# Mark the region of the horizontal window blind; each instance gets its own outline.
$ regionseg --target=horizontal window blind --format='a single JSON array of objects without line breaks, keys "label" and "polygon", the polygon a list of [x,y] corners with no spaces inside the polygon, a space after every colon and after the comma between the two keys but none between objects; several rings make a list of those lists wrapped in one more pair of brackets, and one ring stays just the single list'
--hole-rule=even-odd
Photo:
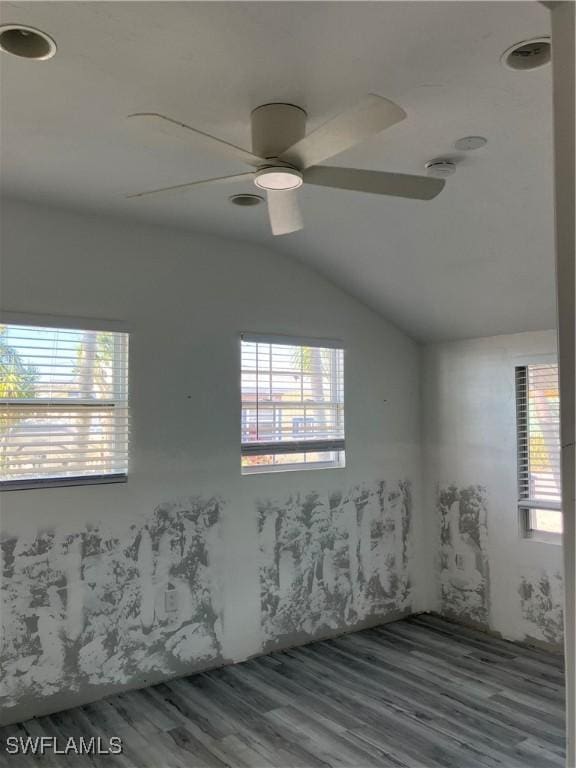
[{"label": "horizontal window blind", "polygon": [[312,452],[319,455],[318,460],[325,463],[331,459],[324,454],[344,450],[344,387],[343,350],[334,346],[318,346],[307,343],[298,345],[294,339],[286,340],[279,336],[276,342],[267,337],[265,341],[255,340],[253,336],[242,337],[241,348],[242,448],[242,456],[249,457],[306,454]]},{"label": "horizontal window blind", "polygon": [[126,476],[128,459],[128,337],[126,333],[17,325],[1,325],[0,330],[0,485],[4,488],[17,488],[40,483],[54,484],[57,479],[68,480],[86,478],[121,479]]},{"label": "horizontal window blind", "polygon": [[517,429],[519,506],[530,512],[529,519],[537,522],[555,518],[554,516],[543,514],[546,510],[561,510],[560,447],[560,425],[558,367],[554,364],[533,364],[516,367]]}]

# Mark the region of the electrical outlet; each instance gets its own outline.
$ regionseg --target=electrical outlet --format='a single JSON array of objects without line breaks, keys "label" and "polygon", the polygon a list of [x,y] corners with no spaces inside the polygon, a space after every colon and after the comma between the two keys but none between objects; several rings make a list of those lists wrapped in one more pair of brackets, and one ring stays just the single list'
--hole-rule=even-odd
[{"label": "electrical outlet", "polygon": [[178,594],[177,590],[173,589],[165,590],[165,612],[174,612],[178,610]]}]

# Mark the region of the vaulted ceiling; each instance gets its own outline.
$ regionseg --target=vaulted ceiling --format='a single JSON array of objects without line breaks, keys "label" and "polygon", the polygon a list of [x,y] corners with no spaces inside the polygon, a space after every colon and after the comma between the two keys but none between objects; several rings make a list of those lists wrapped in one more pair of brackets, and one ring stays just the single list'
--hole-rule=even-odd
[{"label": "vaulted ceiling", "polygon": [[[1,54],[1,143],[3,192],[8,195],[229,236],[265,244],[314,267],[418,339],[426,341],[551,328],[555,325],[551,88],[551,66],[523,73],[505,68],[499,59],[503,51],[518,41],[549,34],[548,11],[538,2],[424,2],[4,2],[1,23],[25,23],[50,33],[58,43],[57,56],[44,64]],[[273,101],[289,102],[307,109],[309,131],[374,91],[400,104],[409,115],[404,122],[331,160],[330,164],[422,174],[427,160],[451,157],[458,167],[438,199],[422,202],[312,187],[302,189],[305,230],[285,237],[272,237],[263,206],[241,209],[228,203],[229,194],[254,190],[249,181],[233,187],[204,188],[127,201],[124,193],[244,171],[244,166],[207,150],[201,139],[177,143],[126,120],[129,113],[158,111],[250,149],[250,111],[258,105]],[[487,146],[467,153],[454,150],[454,141],[469,134],[487,137]]]}]

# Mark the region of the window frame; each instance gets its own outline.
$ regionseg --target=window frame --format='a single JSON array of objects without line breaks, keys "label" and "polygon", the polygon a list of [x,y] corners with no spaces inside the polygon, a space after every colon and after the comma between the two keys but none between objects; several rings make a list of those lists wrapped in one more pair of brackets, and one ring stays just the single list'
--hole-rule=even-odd
[{"label": "window frame", "polygon": [[534,524],[534,510],[541,510],[557,511],[563,514],[562,502],[549,502],[522,496],[522,486],[521,473],[524,468],[521,456],[521,444],[520,419],[522,415],[519,397],[519,385],[518,378],[520,369],[526,369],[531,366],[540,365],[552,365],[559,366],[558,356],[554,354],[540,354],[542,355],[520,356],[514,362],[514,384],[516,440],[515,444],[517,465],[516,485],[517,491],[517,507],[519,531],[520,537],[524,540],[558,545],[562,543],[562,533],[537,528]]},{"label": "window frame", "polygon": [[[0,316],[0,325],[26,326],[50,329],[49,328],[75,331],[110,332],[124,335],[127,348],[124,352],[126,359],[126,367],[122,374],[125,379],[126,405],[129,420],[129,361],[130,331],[127,323],[115,320],[75,317],[1,311]],[[24,490],[39,490],[47,488],[70,487],[92,485],[106,485],[124,483],[128,481],[129,459],[129,421],[126,429],[126,471],[121,473],[97,474],[82,474],[58,477],[43,477],[8,480],[0,480],[0,493]],[[72,401],[77,405],[83,405],[80,399]]]},{"label": "window frame", "polygon": [[[345,347],[342,340],[281,334],[242,332],[239,336],[240,384],[239,390],[241,415],[240,422],[240,452],[241,456],[240,467],[242,476],[249,476],[294,471],[305,471],[325,469],[343,469],[346,464],[345,424]],[[342,438],[330,438],[323,440],[295,440],[259,442],[252,441],[245,443],[241,440],[245,429],[242,386],[242,346],[242,342],[301,347],[314,347],[322,349],[332,349],[341,352],[342,412]],[[284,456],[302,452],[304,456],[308,453],[330,453],[332,458],[321,461],[308,462],[276,463],[247,466],[241,461],[246,456],[269,455]],[[340,380],[336,377],[331,385],[333,386]],[[280,444],[283,450],[277,450]]]}]

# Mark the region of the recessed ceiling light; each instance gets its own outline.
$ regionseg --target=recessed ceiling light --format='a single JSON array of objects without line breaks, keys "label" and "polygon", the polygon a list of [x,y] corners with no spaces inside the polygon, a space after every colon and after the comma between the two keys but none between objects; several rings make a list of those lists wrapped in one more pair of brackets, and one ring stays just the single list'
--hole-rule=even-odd
[{"label": "recessed ceiling light", "polygon": [[264,201],[263,197],[259,195],[253,194],[241,193],[229,197],[229,201],[233,204],[242,207],[252,207],[258,205]]},{"label": "recessed ceiling light", "polygon": [[2,25],[0,28],[0,50],[7,53],[20,57],[32,60],[43,61],[52,58],[56,51],[56,43],[50,36],[40,30],[24,25]]},{"label": "recessed ceiling light", "polygon": [[455,173],[456,169],[456,164],[449,160],[439,159],[426,163],[427,175],[436,178],[445,178]]},{"label": "recessed ceiling light", "polygon": [[539,37],[517,43],[506,50],[501,57],[501,61],[509,68],[516,70],[530,70],[538,68],[548,63],[551,58],[551,45],[549,37]]},{"label": "recessed ceiling light", "polygon": [[468,151],[477,149],[482,147],[486,145],[487,139],[483,137],[479,136],[467,136],[459,139],[454,143],[454,147],[459,150],[464,151]]},{"label": "recessed ceiling light", "polygon": [[258,171],[254,179],[254,183],[259,187],[266,190],[277,191],[295,189],[301,186],[303,182],[302,174],[295,169],[279,166],[266,168]]}]

